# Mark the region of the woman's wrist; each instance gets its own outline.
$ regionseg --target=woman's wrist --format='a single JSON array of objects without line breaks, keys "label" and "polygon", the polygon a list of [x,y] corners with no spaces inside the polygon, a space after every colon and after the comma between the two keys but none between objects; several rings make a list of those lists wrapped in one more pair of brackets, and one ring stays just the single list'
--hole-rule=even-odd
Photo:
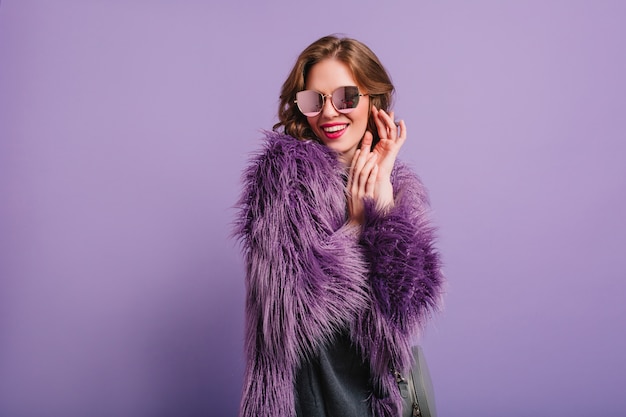
[{"label": "woman's wrist", "polygon": [[377,192],[375,196],[375,200],[377,209],[381,210],[386,211],[394,206],[393,189],[392,184],[390,180],[381,180],[377,185]]}]

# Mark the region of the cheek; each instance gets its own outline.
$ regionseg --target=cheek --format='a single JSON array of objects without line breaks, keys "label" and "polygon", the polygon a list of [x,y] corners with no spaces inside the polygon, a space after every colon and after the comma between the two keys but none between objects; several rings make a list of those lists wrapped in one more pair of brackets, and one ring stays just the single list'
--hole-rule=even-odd
[{"label": "cheek", "polygon": [[357,108],[359,120],[365,125],[367,126],[370,115],[371,102],[369,100],[365,101],[367,102],[359,103],[360,104]]},{"label": "cheek", "polygon": [[321,130],[317,125],[317,119],[320,117],[318,116],[314,117],[307,117],[306,120],[309,125],[309,126],[313,132],[318,138],[321,137]]},{"label": "cheek", "polygon": [[357,125],[361,127],[365,127],[368,125],[369,113],[368,109],[367,107],[363,107],[356,110],[355,110],[353,118],[353,122]]},{"label": "cheek", "polygon": [[314,117],[307,117],[307,122],[310,128],[314,131],[316,131],[317,124],[317,120],[318,116]]}]

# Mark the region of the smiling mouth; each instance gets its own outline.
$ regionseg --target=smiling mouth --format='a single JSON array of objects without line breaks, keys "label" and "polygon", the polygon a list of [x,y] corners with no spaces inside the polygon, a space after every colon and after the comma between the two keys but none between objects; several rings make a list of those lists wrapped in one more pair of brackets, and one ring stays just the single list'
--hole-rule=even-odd
[{"label": "smiling mouth", "polygon": [[343,124],[341,125],[337,125],[325,127],[322,128],[323,131],[327,133],[334,133],[345,129],[348,125],[347,124]]}]

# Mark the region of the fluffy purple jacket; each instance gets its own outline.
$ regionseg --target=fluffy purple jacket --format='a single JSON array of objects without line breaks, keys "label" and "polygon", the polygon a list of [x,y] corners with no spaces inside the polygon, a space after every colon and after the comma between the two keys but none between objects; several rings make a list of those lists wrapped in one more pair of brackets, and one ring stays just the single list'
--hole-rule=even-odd
[{"label": "fluffy purple jacket", "polygon": [[371,367],[373,391],[369,397],[374,416],[397,416],[401,407],[401,400],[391,368],[406,370],[412,362],[411,340],[438,306],[443,284],[439,256],[433,245],[434,235],[427,218],[428,203],[424,187],[406,165],[396,162],[391,178],[394,190],[395,206],[386,213],[379,212],[372,201],[366,201],[366,220],[361,229],[347,226],[347,203],[343,169],[333,151],[315,141],[300,141],[280,133],[268,132],[264,149],[255,156],[244,173],[243,193],[238,204],[239,214],[234,231],[242,243],[246,264],[246,368],[240,412],[241,417],[294,417],[294,379],[299,366],[342,329],[349,329],[351,339]]}]

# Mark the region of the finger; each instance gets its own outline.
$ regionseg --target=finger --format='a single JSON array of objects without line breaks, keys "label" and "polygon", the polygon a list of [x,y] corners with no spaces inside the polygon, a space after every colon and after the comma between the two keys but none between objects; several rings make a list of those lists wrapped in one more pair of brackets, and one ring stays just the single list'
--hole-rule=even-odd
[{"label": "finger", "polygon": [[378,164],[375,164],[372,169],[368,177],[367,182],[365,186],[365,196],[369,197],[374,198],[375,192],[375,187],[378,174]]},{"label": "finger", "polygon": [[352,159],[350,168],[348,176],[347,190],[351,190],[352,184],[353,184],[353,180],[354,172],[357,160],[360,153],[360,149],[357,149],[354,154]]},{"label": "finger", "polygon": [[397,138],[397,127],[393,118],[393,112],[391,112],[391,115],[384,111],[382,109],[379,113],[379,117],[386,130],[387,130],[389,135],[387,137],[394,140]]},{"label": "finger", "polygon": [[358,159],[360,153],[360,149],[356,149],[351,162],[350,170],[352,171],[354,168]]},{"label": "finger", "polygon": [[394,111],[386,113],[388,112],[383,113],[383,118],[387,128],[390,134],[390,138],[395,140],[397,137],[397,126],[395,122],[394,115]]},{"label": "finger", "polygon": [[373,136],[370,131],[366,131],[362,140],[361,146],[355,153],[352,165],[350,179],[351,181],[348,189],[352,192],[357,193],[360,187],[360,180],[359,180],[362,171],[372,154],[371,147],[373,140]]},{"label": "finger", "polygon": [[368,181],[371,176],[372,171],[376,166],[377,154],[373,152],[363,167],[359,174],[358,180],[359,182],[358,192],[358,196],[362,198],[366,195]]},{"label": "finger", "polygon": [[369,151],[371,150],[371,146],[373,142],[373,136],[371,132],[370,131],[366,131],[361,141],[361,144],[360,149]]},{"label": "finger", "polygon": [[358,149],[355,154],[354,163],[351,175],[351,183],[349,189],[353,196],[356,196],[357,198],[361,198],[360,192],[362,187],[361,184],[361,176],[364,168],[371,154],[367,149],[365,150]]},{"label": "finger", "polygon": [[399,133],[398,142],[400,145],[403,144],[407,137],[407,134],[406,125],[404,121],[405,120],[400,120],[399,125]]},{"label": "finger", "polygon": [[391,122],[393,123],[392,129],[398,139],[399,139],[400,135],[399,130],[399,123],[400,122],[396,121],[395,112],[391,112],[390,115]]},{"label": "finger", "polygon": [[382,110],[378,110],[374,105],[372,111],[372,116],[376,126],[380,138],[387,138],[388,136],[386,126],[383,120],[381,120],[381,114]]},{"label": "finger", "polygon": [[373,141],[373,137],[371,132],[366,132],[363,137],[361,145],[359,149],[359,155],[355,164],[356,169],[360,171],[367,161],[371,153],[371,146]]},{"label": "finger", "polygon": [[395,140],[397,136],[397,128],[394,121],[393,116],[393,112],[390,114],[383,110],[379,110],[379,117],[384,128],[386,132],[386,136],[385,137],[390,139]]}]

